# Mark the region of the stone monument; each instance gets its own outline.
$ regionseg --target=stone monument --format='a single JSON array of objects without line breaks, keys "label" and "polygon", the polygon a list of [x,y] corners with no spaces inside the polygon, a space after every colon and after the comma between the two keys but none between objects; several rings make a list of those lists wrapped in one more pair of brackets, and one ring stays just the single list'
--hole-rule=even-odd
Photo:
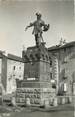
[{"label": "stone monument", "polygon": [[[27,26],[25,30],[29,29],[28,28],[33,26],[34,28],[32,33],[33,33],[35,37],[36,45],[32,47],[28,47],[27,50],[24,51],[23,49],[22,53],[22,57],[25,63],[24,76],[24,80],[22,81],[21,82],[18,86],[19,87],[17,88],[22,87],[23,92],[22,90],[22,92],[26,95],[24,95],[25,99],[30,99],[30,105],[35,104],[39,104],[41,106],[45,106],[45,105],[49,107],[50,97],[51,97],[55,94],[54,90],[52,88],[50,80],[50,59],[47,48],[45,46],[42,35],[43,32],[48,30],[49,28],[49,23],[48,25],[44,23],[44,22],[41,18],[42,15],[40,13],[36,13],[37,19],[37,20],[32,23],[31,22],[29,26]],[[50,96],[51,94],[52,96]]]}]

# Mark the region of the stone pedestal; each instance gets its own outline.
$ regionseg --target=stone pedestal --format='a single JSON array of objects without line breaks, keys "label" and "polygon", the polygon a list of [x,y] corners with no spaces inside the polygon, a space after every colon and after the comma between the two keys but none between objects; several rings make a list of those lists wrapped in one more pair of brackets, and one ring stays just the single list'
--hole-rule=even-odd
[{"label": "stone pedestal", "polygon": [[[28,49],[24,52],[23,50],[23,59],[25,63],[24,76],[24,80],[22,81],[20,86],[22,87],[20,88],[25,88],[24,92],[25,94],[25,98],[30,98],[26,100],[27,105],[29,105],[33,103],[33,105],[38,105],[38,104],[42,106],[44,105],[43,102],[44,104],[43,99],[45,102],[45,106],[47,107],[49,106],[49,102],[48,99],[50,99],[51,95],[53,95],[54,91],[54,89],[52,93],[52,88],[50,80],[50,59],[48,51],[46,47],[45,48],[45,44],[41,43],[40,46],[37,47],[37,46],[26,48]],[[47,100],[44,99],[46,99],[47,97]],[[41,102],[39,101],[42,100]]]}]

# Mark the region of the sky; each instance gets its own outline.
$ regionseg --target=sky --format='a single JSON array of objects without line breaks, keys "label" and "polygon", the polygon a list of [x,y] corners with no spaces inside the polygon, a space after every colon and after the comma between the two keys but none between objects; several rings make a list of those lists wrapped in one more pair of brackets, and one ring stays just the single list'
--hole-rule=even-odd
[{"label": "sky", "polygon": [[25,48],[36,45],[35,44],[35,39],[33,34],[32,36],[32,32],[33,28],[29,28],[26,32],[24,30],[27,25],[31,22],[35,21],[36,19],[36,12],[40,12],[42,15],[42,19],[46,22],[44,23],[50,24],[50,29],[46,32],[43,33],[43,38],[46,43],[46,47],[50,47],[59,43],[59,41],[61,38],[66,39],[66,42],[74,41],[75,39],[74,33],[75,35],[74,26],[74,4],[73,0],[0,0],[0,50],[4,51],[5,49],[6,53],[16,54],[14,55],[20,56],[22,55],[23,45]]}]

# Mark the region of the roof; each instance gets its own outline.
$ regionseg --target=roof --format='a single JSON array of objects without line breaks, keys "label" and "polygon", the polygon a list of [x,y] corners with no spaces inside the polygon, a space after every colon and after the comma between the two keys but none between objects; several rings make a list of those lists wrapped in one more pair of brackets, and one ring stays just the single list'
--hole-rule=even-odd
[{"label": "roof", "polygon": [[8,54],[8,59],[14,60],[15,61],[24,62],[22,58],[18,56],[12,54]]},{"label": "roof", "polygon": [[29,47],[26,49],[32,49],[37,47],[35,46],[31,46],[33,47]]},{"label": "roof", "polygon": [[4,55],[5,51],[1,51],[0,49],[0,58],[2,58],[4,56],[6,55]]},{"label": "roof", "polygon": [[74,41],[67,43],[61,46],[59,45],[53,46],[49,48],[48,47],[48,51],[59,50],[60,49],[67,48],[73,46],[75,46],[75,41]]},{"label": "roof", "polygon": [[1,52],[0,54],[0,58],[4,57],[3,56]]}]

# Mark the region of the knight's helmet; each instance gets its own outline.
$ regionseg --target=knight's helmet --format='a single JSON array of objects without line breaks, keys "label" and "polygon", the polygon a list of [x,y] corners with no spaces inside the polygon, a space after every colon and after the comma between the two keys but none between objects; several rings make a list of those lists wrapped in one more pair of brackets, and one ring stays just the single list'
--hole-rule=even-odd
[{"label": "knight's helmet", "polygon": [[38,12],[36,14],[37,17],[41,18],[42,14]]}]

